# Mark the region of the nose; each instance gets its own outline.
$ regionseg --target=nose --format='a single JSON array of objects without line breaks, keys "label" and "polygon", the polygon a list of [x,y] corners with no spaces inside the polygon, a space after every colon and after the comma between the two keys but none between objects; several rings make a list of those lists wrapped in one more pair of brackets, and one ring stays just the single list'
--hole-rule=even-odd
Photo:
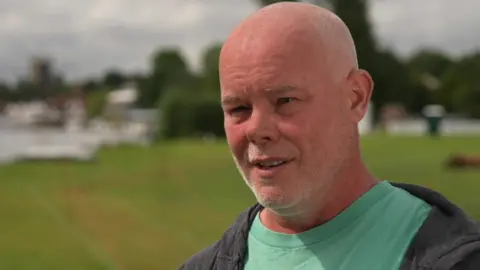
[{"label": "nose", "polygon": [[246,134],[248,140],[254,144],[260,145],[278,140],[279,132],[277,126],[277,121],[272,113],[267,111],[262,111],[257,109],[253,111],[250,118],[247,123]]}]

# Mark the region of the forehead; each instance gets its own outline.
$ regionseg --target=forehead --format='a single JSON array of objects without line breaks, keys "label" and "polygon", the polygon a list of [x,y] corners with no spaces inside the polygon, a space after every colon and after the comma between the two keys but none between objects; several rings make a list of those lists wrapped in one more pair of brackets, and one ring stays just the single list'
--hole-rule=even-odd
[{"label": "forehead", "polygon": [[272,33],[263,33],[257,34],[253,31],[248,34],[237,36],[227,41],[222,49],[219,66],[220,70],[220,79],[228,83],[232,81],[239,82],[239,79],[248,77],[247,81],[262,80],[294,79],[303,76],[307,76],[311,73],[316,73],[316,77],[330,70],[325,68],[326,60],[326,52],[322,44],[313,37],[309,39],[309,35],[300,36],[298,31],[286,34]]},{"label": "forehead", "polygon": [[272,81],[299,79],[298,75],[306,76],[314,69],[315,61],[311,58],[315,55],[299,48],[294,48],[291,46],[276,45],[268,43],[263,44],[256,44],[252,46],[240,48],[234,48],[226,52],[220,64],[220,78],[223,82],[230,83],[266,83],[265,88]]},{"label": "forehead", "polygon": [[323,77],[321,70],[311,63],[311,59],[294,55],[284,55],[272,52],[261,55],[248,55],[239,54],[237,59],[226,64],[221,67],[221,77],[220,75],[222,97],[234,95],[236,96],[245,95],[267,95],[284,94],[293,92],[314,91],[316,87],[321,87],[326,81]]}]

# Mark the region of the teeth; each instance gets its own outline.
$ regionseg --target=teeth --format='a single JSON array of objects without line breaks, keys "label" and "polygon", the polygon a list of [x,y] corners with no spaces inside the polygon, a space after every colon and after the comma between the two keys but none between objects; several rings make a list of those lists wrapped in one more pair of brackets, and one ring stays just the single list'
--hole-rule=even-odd
[{"label": "teeth", "polygon": [[277,166],[285,162],[283,161],[273,161],[269,162],[263,162],[258,164],[261,166],[266,167],[270,167]]}]

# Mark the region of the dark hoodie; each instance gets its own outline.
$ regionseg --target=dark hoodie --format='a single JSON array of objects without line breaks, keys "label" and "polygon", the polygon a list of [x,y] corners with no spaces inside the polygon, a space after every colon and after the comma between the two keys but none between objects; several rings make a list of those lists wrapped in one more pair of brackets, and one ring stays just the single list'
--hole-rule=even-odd
[{"label": "dark hoodie", "polygon": [[[432,206],[432,211],[418,232],[404,256],[400,270],[480,270],[480,224],[468,217],[464,212],[438,193],[423,187],[408,184],[390,183],[405,190],[411,194],[423,200]],[[256,204],[239,215],[234,224],[229,227],[220,240],[196,254],[181,266],[179,270],[239,270],[243,269],[247,247],[247,241],[250,227],[256,215],[263,208],[260,204]]]}]

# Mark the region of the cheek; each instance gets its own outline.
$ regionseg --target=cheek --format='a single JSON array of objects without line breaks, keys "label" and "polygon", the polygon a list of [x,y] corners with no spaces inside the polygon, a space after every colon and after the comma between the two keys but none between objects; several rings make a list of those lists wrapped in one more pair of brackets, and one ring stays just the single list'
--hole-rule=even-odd
[{"label": "cheek", "polygon": [[321,116],[316,119],[315,125],[311,125],[311,130],[309,136],[310,151],[313,159],[322,164],[328,165],[327,164],[336,159],[337,156],[343,153],[342,149],[347,143],[341,117]]},{"label": "cheek", "polygon": [[296,147],[304,162],[311,160],[318,160],[319,156],[323,156],[331,141],[331,137],[335,135],[333,132],[334,127],[331,119],[312,110],[279,125],[280,132]]},{"label": "cheek", "polygon": [[282,138],[283,143],[282,141],[281,145],[289,154],[304,158],[312,148],[311,141],[310,137],[315,137],[311,135],[312,131],[311,125],[308,122],[308,117],[300,116],[288,120],[279,122],[277,126]]},{"label": "cheek", "polygon": [[236,125],[230,125],[226,124],[225,126],[226,138],[227,136],[227,141],[231,150],[235,157],[241,161],[241,159],[244,153],[245,149],[247,145],[245,133],[241,127],[242,126]]}]

